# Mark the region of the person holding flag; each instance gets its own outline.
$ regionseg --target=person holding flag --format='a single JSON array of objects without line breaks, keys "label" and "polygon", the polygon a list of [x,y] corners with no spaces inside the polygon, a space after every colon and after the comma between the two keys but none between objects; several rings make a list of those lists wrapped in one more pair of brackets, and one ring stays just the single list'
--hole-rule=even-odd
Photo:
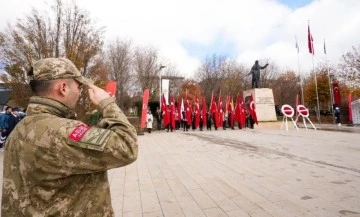
[{"label": "person holding flag", "polygon": [[236,101],[235,112],[235,119],[238,123],[239,130],[240,129],[242,129],[241,120],[241,110],[240,97],[238,96]]},{"label": "person holding flag", "polygon": [[[218,112],[219,110],[218,115],[218,127],[223,126],[223,129],[226,130],[224,120],[224,113],[222,103],[222,98],[223,97],[219,96],[218,107]],[[220,93],[221,95],[221,92]]]},{"label": "person holding flag", "polygon": [[255,122],[258,126],[258,123],[257,118],[255,105],[252,93],[250,96],[250,102],[249,107],[247,113],[247,121],[248,127],[249,125],[251,129],[254,129],[254,124]]},{"label": "person holding flag", "polygon": [[200,119],[200,131],[204,130],[203,129],[203,126],[206,125],[207,125],[207,112],[205,98],[204,96],[202,102],[202,107]]},{"label": "person holding flag", "polygon": [[198,128],[200,124],[200,119],[201,115],[200,110],[199,100],[197,96],[194,101],[195,102],[194,105],[194,111],[195,109],[194,113],[195,123],[195,128]]},{"label": "person holding flag", "polygon": [[218,126],[218,121],[217,123],[218,117],[218,109],[216,103],[215,97],[212,92],[211,107],[211,109],[210,109],[212,117],[213,117],[213,119],[215,130],[217,130]]},{"label": "person holding flag", "polygon": [[190,103],[188,97],[187,91],[186,89],[186,94],[185,98],[186,98],[185,108],[186,124],[186,130],[187,132],[190,127],[192,122],[191,116],[192,114]]},{"label": "person holding flag", "polygon": [[170,110],[169,114],[170,118],[170,123],[169,123],[167,128],[167,132],[169,132],[170,129],[172,133],[174,128],[175,130],[175,106],[174,97],[171,93],[170,100]]},{"label": "person holding flag", "polygon": [[166,100],[164,95],[163,93],[162,98],[161,102],[162,102],[161,108],[162,112],[163,126],[166,128],[168,128],[170,123],[170,114],[168,110],[168,105],[167,107]]},{"label": "person holding flag", "polygon": [[234,120],[235,118],[233,106],[233,98],[231,97],[229,97],[228,108],[228,122],[229,126],[233,131],[234,129]]},{"label": "person holding flag", "polygon": [[240,100],[240,111],[241,109],[240,119],[242,127],[246,128],[245,127],[246,117],[245,105],[243,97],[241,97]]}]

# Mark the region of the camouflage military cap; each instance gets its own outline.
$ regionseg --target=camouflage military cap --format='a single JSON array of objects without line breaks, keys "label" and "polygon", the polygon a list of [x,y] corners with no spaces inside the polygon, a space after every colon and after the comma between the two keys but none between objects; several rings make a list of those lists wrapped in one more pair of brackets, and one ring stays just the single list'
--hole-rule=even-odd
[{"label": "camouflage military cap", "polygon": [[85,85],[92,84],[93,82],[92,80],[85,77],[81,75],[81,74],[74,64],[69,59],[63,58],[46,58],[38,61],[33,64],[33,70],[32,79],[35,80],[48,80],[61,79],[72,78]]}]

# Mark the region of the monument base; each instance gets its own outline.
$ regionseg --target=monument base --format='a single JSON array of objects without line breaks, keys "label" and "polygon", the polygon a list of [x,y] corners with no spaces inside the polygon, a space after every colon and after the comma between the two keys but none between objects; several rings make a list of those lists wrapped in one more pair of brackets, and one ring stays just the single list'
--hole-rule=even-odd
[{"label": "monument base", "polygon": [[268,88],[256,88],[254,89],[244,90],[243,94],[245,101],[245,102],[247,109],[250,103],[250,98],[251,94],[253,95],[255,107],[256,108],[257,120],[260,121],[277,121],[273,93],[272,89]]}]

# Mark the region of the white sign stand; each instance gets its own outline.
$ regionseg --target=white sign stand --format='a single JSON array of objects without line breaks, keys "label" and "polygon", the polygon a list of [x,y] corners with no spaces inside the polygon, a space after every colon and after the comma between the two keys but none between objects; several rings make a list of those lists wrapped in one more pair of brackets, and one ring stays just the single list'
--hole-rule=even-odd
[{"label": "white sign stand", "polygon": [[300,115],[301,117],[302,115],[303,122],[306,129],[307,130],[306,120],[305,119],[309,120],[308,121],[312,126],[315,130],[317,130],[315,126],[313,124],[309,118],[309,112],[307,108],[303,105],[298,105],[296,109],[297,109],[298,114],[296,118],[296,123]]},{"label": "white sign stand", "polygon": [[286,131],[288,131],[288,120],[286,119],[290,118],[292,121],[294,125],[298,132],[299,130],[293,118],[294,114],[294,109],[289,105],[286,104],[282,106],[281,110],[284,116],[283,119],[281,126],[280,130],[281,129],[282,129],[284,121],[286,124]]}]

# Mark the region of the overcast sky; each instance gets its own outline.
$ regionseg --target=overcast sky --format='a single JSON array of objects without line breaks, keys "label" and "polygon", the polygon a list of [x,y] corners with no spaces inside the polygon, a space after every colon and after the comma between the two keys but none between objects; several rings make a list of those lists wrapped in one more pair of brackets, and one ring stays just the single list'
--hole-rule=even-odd
[{"label": "overcast sky", "polygon": [[[106,44],[117,37],[121,39],[131,39],[135,45],[150,45],[160,50],[160,55],[176,65],[181,74],[187,77],[191,76],[206,56],[214,53],[234,58],[240,63],[250,67],[256,59],[270,59],[283,69],[292,69],[298,71],[297,53],[295,46],[295,35],[297,37],[300,48],[300,64],[302,73],[308,73],[312,66],[312,58],[308,51],[307,44],[307,28],[309,19],[312,34],[314,39],[315,55],[315,64],[326,60],[323,49],[325,37],[329,63],[337,64],[342,54],[350,50],[352,46],[360,44],[360,0],[321,0],[317,1],[305,0],[150,0],[105,0],[101,1],[80,0],[76,1],[80,7],[90,12],[90,16],[96,20],[98,25],[106,27],[105,40]],[[35,0],[15,0],[11,1],[0,1],[0,31],[3,31],[8,23],[14,23],[16,18],[20,18],[31,11],[32,6],[39,9],[47,8],[53,1]]]}]

